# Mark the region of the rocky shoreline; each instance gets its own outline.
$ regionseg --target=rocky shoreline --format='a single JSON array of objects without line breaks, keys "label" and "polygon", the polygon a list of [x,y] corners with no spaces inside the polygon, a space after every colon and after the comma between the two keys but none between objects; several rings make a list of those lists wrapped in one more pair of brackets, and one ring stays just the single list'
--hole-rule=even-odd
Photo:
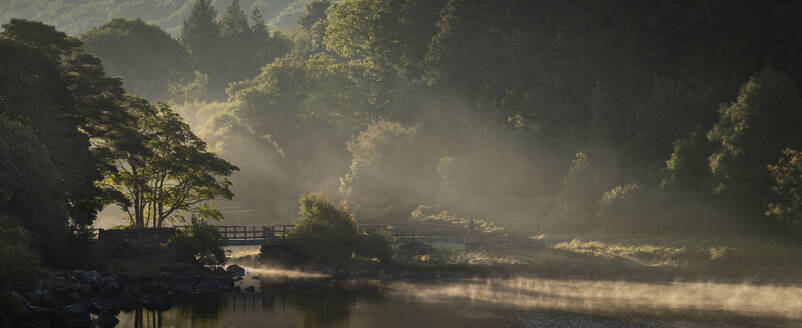
[{"label": "rocky shoreline", "polygon": [[166,310],[178,299],[185,296],[214,292],[239,291],[239,287],[234,286],[235,280],[242,279],[245,270],[235,265],[230,266],[225,270],[221,268],[214,269],[186,263],[164,264],[161,271],[140,277],[134,277],[123,272],[114,272],[107,274],[102,274],[97,271],[74,270],[56,274],[40,270],[40,288],[23,294],[14,293],[23,310],[15,327],[23,328],[40,327],[89,327],[93,325],[100,327],[113,327],[119,322],[115,317],[122,311],[129,311],[142,307],[153,310]]}]

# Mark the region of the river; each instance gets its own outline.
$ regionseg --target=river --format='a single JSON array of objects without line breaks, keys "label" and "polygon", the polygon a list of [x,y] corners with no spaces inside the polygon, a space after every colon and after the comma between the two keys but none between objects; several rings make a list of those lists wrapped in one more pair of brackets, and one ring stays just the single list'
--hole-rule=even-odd
[{"label": "river", "polygon": [[119,314],[120,327],[384,327],[667,327],[802,327],[802,287],[782,286],[721,283],[672,282],[668,283],[564,280],[525,278],[495,279],[470,279],[442,282],[389,282],[342,280],[338,281],[322,276],[282,270],[261,270],[249,268],[248,273],[238,284],[243,287],[254,286],[255,292],[210,294],[184,298],[167,311],[157,312],[141,309]]}]

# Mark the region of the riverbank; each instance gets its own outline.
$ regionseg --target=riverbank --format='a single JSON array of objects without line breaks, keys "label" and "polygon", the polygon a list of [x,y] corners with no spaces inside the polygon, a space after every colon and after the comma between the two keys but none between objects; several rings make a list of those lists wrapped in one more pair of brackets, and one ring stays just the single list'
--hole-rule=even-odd
[{"label": "riverbank", "polygon": [[186,296],[225,291],[237,291],[233,281],[241,273],[209,268],[186,263],[153,264],[148,271],[132,272],[119,269],[101,273],[95,270],[74,270],[63,272],[40,271],[40,288],[23,294],[13,293],[22,309],[16,327],[88,327],[94,324],[100,327],[113,327],[118,323],[116,316],[122,311],[130,311],[138,307],[142,307],[153,310],[167,310],[177,300]]},{"label": "riverbank", "polygon": [[528,238],[523,242],[501,245],[491,245],[471,250],[455,244],[437,244],[428,252],[417,254],[397,253],[389,264],[355,259],[333,263],[284,263],[251,255],[235,260],[251,267],[280,267],[344,278],[361,278],[387,280],[417,280],[491,277],[495,278],[522,277],[557,279],[671,282],[675,281],[797,285],[802,284],[802,244],[793,240],[773,239],[742,236],[717,236],[684,234],[644,235],[600,234],[539,236]]}]

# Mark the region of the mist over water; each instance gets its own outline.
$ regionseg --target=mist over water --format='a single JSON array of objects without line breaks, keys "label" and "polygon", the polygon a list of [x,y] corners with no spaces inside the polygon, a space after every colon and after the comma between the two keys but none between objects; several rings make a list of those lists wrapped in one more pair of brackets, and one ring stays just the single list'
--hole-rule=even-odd
[{"label": "mist over water", "polygon": [[703,283],[674,282],[658,283],[512,278],[469,279],[450,282],[383,282],[367,280],[334,280],[322,275],[281,268],[246,267],[248,273],[240,285],[258,287],[255,293],[198,296],[180,301],[173,309],[160,313],[146,311],[124,313],[120,317],[122,327],[130,327],[136,316],[156,322],[155,327],[191,325],[197,327],[269,325],[280,327],[466,327],[520,327],[531,321],[541,326],[571,327],[798,327],[802,322],[802,289],[798,287],[707,282]]},{"label": "mist over water", "polygon": [[453,302],[458,299],[473,302],[484,302],[505,307],[527,310],[555,310],[600,315],[682,313],[726,313],[740,316],[774,318],[784,318],[795,321],[802,320],[802,288],[782,286],[760,286],[743,284],[670,282],[666,283],[648,283],[617,281],[590,281],[517,278],[513,279],[491,279],[421,286],[414,284],[403,283],[393,284],[392,292],[399,297],[408,297],[420,302]]}]

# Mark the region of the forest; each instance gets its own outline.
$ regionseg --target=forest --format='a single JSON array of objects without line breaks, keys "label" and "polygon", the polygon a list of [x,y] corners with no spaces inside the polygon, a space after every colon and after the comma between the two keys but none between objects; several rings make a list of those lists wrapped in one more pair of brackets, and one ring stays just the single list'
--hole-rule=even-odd
[{"label": "forest", "polygon": [[477,225],[512,236],[611,234],[618,236],[698,235],[702,238],[725,235],[797,243],[802,232],[802,55],[801,5],[789,0],[636,1],[632,0],[588,1],[347,0],[335,1],[163,0],[157,6],[144,1],[3,1],[0,8],[0,218],[0,292],[29,288],[26,277],[42,267],[69,267],[72,251],[84,249],[76,234],[95,225],[104,208],[115,215],[109,226],[162,227],[199,218],[241,224],[289,224],[301,195],[317,191],[345,204],[359,223],[442,222]]}]

